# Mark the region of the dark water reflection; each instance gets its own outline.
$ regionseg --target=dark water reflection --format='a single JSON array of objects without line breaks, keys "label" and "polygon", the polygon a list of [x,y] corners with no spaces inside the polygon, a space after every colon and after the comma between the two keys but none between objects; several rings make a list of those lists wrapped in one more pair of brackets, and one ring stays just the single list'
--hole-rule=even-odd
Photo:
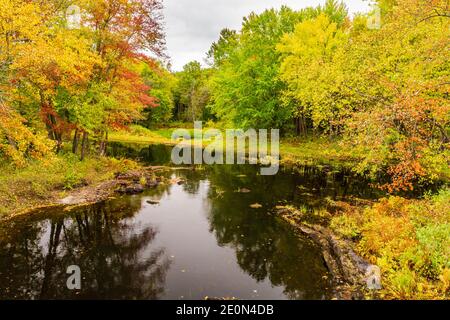
[{"label": "dark water reflection", "polygon": [[[325,206],[328,200],[355,197],[369,198],[377,196],[365,183],[354,180],[345,172],[319,168],[304,168],[298,172],[284,171],[273,177],[261,177],[254,166],[211,166],[194,170],[182,170],[167,174],[187,180],[184,185],[163,185],[142,195],[122,197],[87,208],[65,212],[61,209],[43,212],[0,225],[0,299],[107,299],[202,299],[206,296],[219,297],[235,297],[241,299],[325,299],[331,297],[332,291],[320,251],[311,242],[296,235],[289,226],[275,218],[270,212],[277,205],[287,203],[317,209]],[[138,152],[142,160],[158,164],[164,164],[168,153],[167,148],[159,147],[141,150],[131,147],[122,155],[130,156],[129,152]],[[66,268],[71,265],[78,265],[82,273],[82,290],[75,292],[68,290]],[[256,203],[263,205],[261,209],[253,209],[249,206]],[[159,205],[148,204],[149,199],[161,201]],[[242,188],[250,189],[249,193],[236,192]]]},{"label": "dark water reflection", "polygon": [[[108,203],[65,214],[59,210],[38,214],[30,219],[19,219],[12,223],[0,227],[0,299],[63,299],[67,298],[118,299],[154,299],[159,297],[164,290],[164,279],[170,265],[163,248],[150,247],[158,233],[151,225],[139,229],[132,221],[133,214],[140,208],[140,202],[130,198],[125,198],[113,203]],[[66,282],[68,277],[66,270],[69,265],[77,265],[82,269],[83,289],[79,292],[73,292],[67,289]]]}]

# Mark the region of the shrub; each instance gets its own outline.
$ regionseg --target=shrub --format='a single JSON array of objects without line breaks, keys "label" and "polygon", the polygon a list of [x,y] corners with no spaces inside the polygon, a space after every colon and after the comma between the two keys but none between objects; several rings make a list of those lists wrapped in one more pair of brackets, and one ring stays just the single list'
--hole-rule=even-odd
[{"label": "shrub", "polygon": [[[429,196],[422,200],[409,200],[398,197],[392,197],[382,200],[366,210],[361,234],[362,238],[358,246],[360,252],[372,262],[378,264],[382,270],[385,288],[384,292],[388,298],[401,299],[445,299],[448,295],[450,276],[450,229],[448,205],[450,201],[449,190],[447,189],[434,196]],[[345,231],[354,224],[343,218],[335,220],[335,227],[340,228]]]}]

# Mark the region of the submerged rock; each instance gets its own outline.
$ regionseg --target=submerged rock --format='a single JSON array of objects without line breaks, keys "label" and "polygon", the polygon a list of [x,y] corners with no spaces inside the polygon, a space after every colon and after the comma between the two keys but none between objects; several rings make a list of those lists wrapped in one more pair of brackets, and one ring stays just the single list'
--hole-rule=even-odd
[{"label": "submerged rock", "polygon": [[144,191],[144,187],[140,184],[132,184],[128,185],[122,186],[117,190],[118,193],[123,194],[131,195],[143,193]]}]

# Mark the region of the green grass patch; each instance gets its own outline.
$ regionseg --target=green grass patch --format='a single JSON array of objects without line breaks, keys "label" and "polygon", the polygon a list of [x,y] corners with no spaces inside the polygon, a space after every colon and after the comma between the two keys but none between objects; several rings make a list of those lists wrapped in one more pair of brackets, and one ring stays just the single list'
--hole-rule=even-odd
[{"label": "green grass patch", "polygon": [[90,157],[81,162],[76,155],[66,154],[39,161],[31,162],[27,167],[19,169],[13,167],[6,164],[1,166],[0,181],[0,217],[16,213],[31,208],[48,204],[62,197],[67,192],[75,188],[87,185],[93,184],[113,178],[116,172],[122,172],[139,167],[136,162],[128,160],[121,160],[98,157]]},{"label": "green grass patch", "polygon": [[[352,149],[347,147],[341,141],[331,141],[324,139],[282,139],[280,146],[280,152],[283,164],[307,163],[310,164],[326,164],[335,162],[346,163],[344,162],[353,163],[358,162],[363,156]],[[110,141],[116,142],[133,143],[161,144],[174,145],[179,142],[172,141],[172,135],[175,130],[184,128],[162,128],[150,130],[134,124],[128,131],[120,131],[110,133]],[[200,136],[195,137],[193,128],[183,129],[188,131],[192,139],[201,138]],[[203,141],[203,147],[208,146],[212,141]],[[223,132],[224,140],[225,142],[225,132]],[[206,131],[208,128],[204,128]]]}]

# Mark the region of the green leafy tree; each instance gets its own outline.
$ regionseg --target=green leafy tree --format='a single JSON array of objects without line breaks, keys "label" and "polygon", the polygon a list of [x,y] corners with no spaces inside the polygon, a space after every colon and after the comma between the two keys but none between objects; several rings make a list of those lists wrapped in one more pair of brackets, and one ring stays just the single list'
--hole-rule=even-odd
[{"label": "green leafy tree", "polygon": [[177,84],[177,78],[170,72],[160,65],[156,67],[151,67],[147,64],[142,64],[142,69],[140,73],[144,79],[146,84],[150,87],[150,95],[157,98],[156,107],[152,108],[147,108],[144,112],[145,120],[141,121],[145,127],[150,128],[155,125],[162,125],[166,124],[172,119],[175,106],[173,92]]},{"label": "green leafy tree", "polygon": [[287,85],[287,89],[283,92],[284,104],[294,105],[293,116],[301,121],[303,127],[307,119],[311,119],[314,127],[331,133],[336,132],[343,118],[349,115],[351,111],[350,100],[343,99],[341,91],[343,85],[344,77],[340,76],[336,66],[341,62],[337,60],[342,59],[342,52],[337,53],[348,40],[345,31],[324,14],[320,14],[317,18],[305,21],[296,26],[294,32],[283,37],[277,49],[283,56],[280,72],[280,77]]},{"label": "green leafy tree", "polygon": [[176,76],[178,80],[174,93],[176,104],[176,114],[178,119],[185,121],[207,120],[209,119],[204,119],[204,115],[208,113],[208,108],[211,97],[209,85],[209,81],[211,76],[211,69],[202,69],[201,64],[195,60],[185,65],[182,71],[177,73]]}]

